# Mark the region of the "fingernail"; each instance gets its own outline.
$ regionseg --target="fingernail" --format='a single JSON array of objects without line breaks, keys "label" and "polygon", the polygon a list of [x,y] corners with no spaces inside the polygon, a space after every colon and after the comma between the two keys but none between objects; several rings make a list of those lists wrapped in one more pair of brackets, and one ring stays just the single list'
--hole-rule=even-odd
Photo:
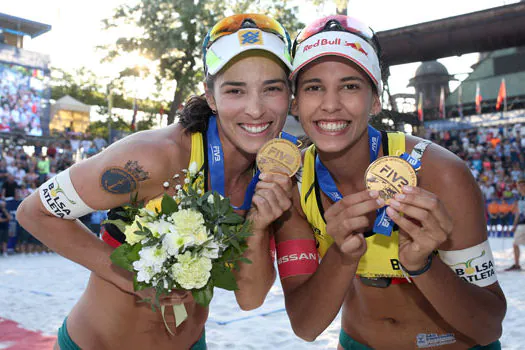
[{"label": "fingernail", "polygon": [[369,193],[369,195],[373,198],[377,197],[379,194],[379,192],[375,190],[370,190]]},{"label": "fingernail", "polygon": [[265,180],[266,176],[266,174],[264,173],[260,173],[259,178],[259,179],[264,180]]},{"label": "fingernail", "polygon": [[378,198],[376,201],[379,206],[384,206],[385,202],[382,198]]},{"label": "fingernail", "polygon": [[387,207],[386,211],[389,216],[389,217],[393,218],[398,216],[396,215],[398,215],[396,211],[390,207]]},{"label": "fingernail", "polygon": [[406,198],[407,197],[403,194],[396,194],[394,198],[396,198],[398,200],[402,200]]},{"label": "fingernail", "polygon": [[403,186],[403,191],[406,192],[412,192],[414,190],[412,186]]},{"label": "fingernail", "polygon": [[400,207],[400,203],[397,201],[393,199],[391,199],[390,202],[390,206],[396,207]]}]

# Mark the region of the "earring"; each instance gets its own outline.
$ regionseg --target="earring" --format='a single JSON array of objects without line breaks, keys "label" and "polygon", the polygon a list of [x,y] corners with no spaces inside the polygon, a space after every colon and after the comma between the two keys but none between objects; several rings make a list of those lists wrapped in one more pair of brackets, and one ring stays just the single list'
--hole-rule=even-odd
[{"label": "earring", "polygon": [[217,111],[212,109],[213,110],[211,110],[214,115],[217,115]]}]

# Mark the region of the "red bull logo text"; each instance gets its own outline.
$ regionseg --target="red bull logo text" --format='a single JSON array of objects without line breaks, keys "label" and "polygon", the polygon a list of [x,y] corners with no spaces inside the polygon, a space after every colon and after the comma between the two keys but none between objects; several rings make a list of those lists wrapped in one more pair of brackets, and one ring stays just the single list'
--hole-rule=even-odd
[{"label": "red bull logo text", "polygon": [[333,40],[323,39],[318,39],[314,44],[306,45],[303,50],[303,53],[316,47],[330,45],[341,45],[341,40],[342,39],[338,38]]}]

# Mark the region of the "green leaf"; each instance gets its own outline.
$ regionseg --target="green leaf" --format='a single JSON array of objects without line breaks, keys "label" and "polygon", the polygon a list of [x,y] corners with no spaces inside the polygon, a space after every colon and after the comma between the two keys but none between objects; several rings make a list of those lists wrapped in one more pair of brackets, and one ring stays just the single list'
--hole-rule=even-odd
[{"label": "green leaf", "polygon": [[102,221],[102,224],[112,224],[116,226],[123,233],[128,225],[127,223],[120,219],[114,220],[108,220],[110,219]]},{"label": "green leaf", "polygon": [[132,246],[131,247],[127,253],[127,257],[128,261],[132,262],[136,261],[140,259],[139,252],[142,248],[142,244],[140,243],[139,243]]},{"label": "green leaf", "polygon": [[241,247],[240,247],[238,242],[234,239],[233,239],[229,241],[233,247],[237,249],[237,250],[241,250]]},{"label": "green leaf", "polygon": [[132,248],[129,244],[125,243],[115,249],[110,256],[112,263],[116,265],[129,271],[133,272],[132,262],[135,261],[130,259],[129,258],[129,253],[131,252]]},{"label": "green leaf", "polygon": [[136,278],[138,277],[135,275],[134,274],[133,281],[133,286],[135,291],[138,291],[143,290],[149,288],[151,288],[152,287],[144,282],[138,282]]},{"label": "green leaf", "polygon": [[192,291],[192,294],[197,304],[198,304],[204,307],[208,307],[213,297],[213,284],[209,281],[206,286],[201,289],[195,290]]},{"label": "green leaf", "polygon": [[178,207],[177,202],[170,196],[166,194],[164,194],[161,204],[163,214],[169,215],[177,211]]},{"label": "green leaf", "polygon": [[240,261],[246,264],[252,264],[252,261],[249,259],[244,257],[240,257],[239,260]]},{"label": "green leaf", "polygon": [[215,287],[221,288],[227,290],[237,290],[238,288],[235,277],[233,273],[228,266],[224,262],[220,262],[213,265],[211,273],[211,277],[213,281]]},{"label": "green leaf", "polygon": [[245,219],[241,216],[235,213],[231,213],[225,216],[226,217],[221,218],[220,223],[234,225],[241,224],[243,223]]}]

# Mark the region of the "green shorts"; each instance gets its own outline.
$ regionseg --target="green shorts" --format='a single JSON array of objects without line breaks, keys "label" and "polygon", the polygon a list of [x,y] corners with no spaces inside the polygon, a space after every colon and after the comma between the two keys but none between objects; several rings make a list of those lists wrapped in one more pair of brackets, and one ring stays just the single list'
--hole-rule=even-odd
[{"label": "green shorts", "polygon": [[[339,338],[339,342],[343,348],[343,349],[348,350],[371,350],[373,349],[352,339],[348,334],[341,329]],[[478,345],[469,349],[472,350],[501,350],[501,344],[498,340],[486,346],[482,346]]]},{"label": "green shorts", "polygon": [[[66,325],[67,317],[66,317],[62,325],[58,331],[57,341],[59,346],[61,350],[82,350],[71,338],[68,333]],[[205,335],[204,330],[203,333],[199,340],[189,349],[191,350],[207,350]]]}]

